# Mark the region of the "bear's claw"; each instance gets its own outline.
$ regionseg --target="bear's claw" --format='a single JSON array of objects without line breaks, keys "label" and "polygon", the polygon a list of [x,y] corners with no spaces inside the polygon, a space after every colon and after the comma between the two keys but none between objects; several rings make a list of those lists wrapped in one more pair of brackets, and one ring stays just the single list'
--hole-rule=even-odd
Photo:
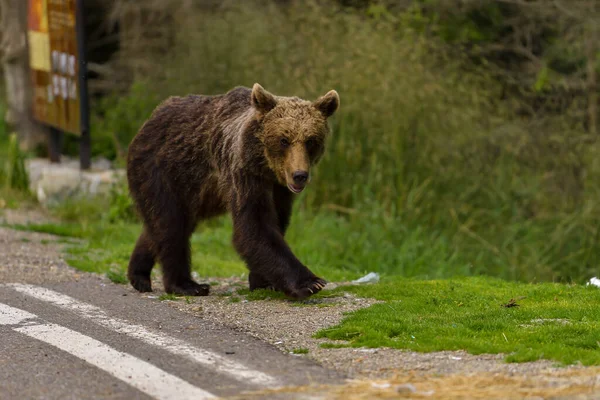
[{"label": "bear's claw", "polygon": [[312,276],[308,280],[308,282],[303,282],[298,285],[293,289],[289,291],[285,291],[288,296],[298,300],[301,300],[317,293],[321,291],[326,285],[326,281],[320,278]]}]

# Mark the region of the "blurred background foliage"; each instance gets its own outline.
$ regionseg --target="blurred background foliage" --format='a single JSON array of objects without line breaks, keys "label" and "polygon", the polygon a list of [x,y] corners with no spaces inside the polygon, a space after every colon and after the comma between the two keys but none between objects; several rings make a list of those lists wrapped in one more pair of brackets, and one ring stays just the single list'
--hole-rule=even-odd
[{"label": "blurred background foliage", "polygon": [[[315,98],[334,87],[341,95],[341,108],[331,122],[333,133],[327,152],[298,208],[315,216],[337,214],[337,227],[348,234],[339,244],[348,264],[355,263],[362,251],[374,258],[389,272],[435,276],[482,273],[520,280],[581,280],[598,273],[600,250],[600,167],[598,157],[598,86],[595,80],[600,70],[600,6],[596,0],[237,0],[113,0],[98,3],[89,48],[93,78],[93,155],[103,155],[123,165],[129,142],[160,100],[172,95],[223,93],[238,85],[250,86],[257,81],[276,94]],[[295,222],[329,234],[336,230],[296,218]],[[66,151],[77,154],[76,138],[66,137]]]}]

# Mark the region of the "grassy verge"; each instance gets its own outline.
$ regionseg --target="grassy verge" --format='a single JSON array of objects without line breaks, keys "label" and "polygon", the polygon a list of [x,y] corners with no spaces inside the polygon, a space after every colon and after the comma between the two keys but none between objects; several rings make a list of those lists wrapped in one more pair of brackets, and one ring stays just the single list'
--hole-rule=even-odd
[{"label": "grassy verge", "polygon": [[429,281],[391,278],[377,285],[345,287],[335,290],[355,293],[360,296],[376,298],[383,302],[350,314],[337,326],[317,332],[316,337],[337,340],[340,344],[327,344],[331,347],[387,347],[425,352],[448,350],[465,350],[473,354],[490,353],[504,353],[508,362],[524,362],[542,359],[553,360],[562,364],[600,365],[600,343],[598,335],[600,331],[600,290],[595,287],[547,283],[529,284],[502,281],[497,279],[480,277],[445,280],[433,280]]}]

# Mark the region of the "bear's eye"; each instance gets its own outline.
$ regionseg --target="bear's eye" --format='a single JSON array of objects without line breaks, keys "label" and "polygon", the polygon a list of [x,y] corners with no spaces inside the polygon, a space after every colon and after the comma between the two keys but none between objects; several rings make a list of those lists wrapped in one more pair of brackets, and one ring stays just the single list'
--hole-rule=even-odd
[{"label": "bear's eye", "polygon": [[281,138],[280,143],[282,147],[288,147],[290,143],[289,142],[286,138]]},{"label": "bear's eye", "polygon": [[306,145],[308,149],[312,148],[316,145],[316,141],[313,139],[309,139],[306,141]]}]

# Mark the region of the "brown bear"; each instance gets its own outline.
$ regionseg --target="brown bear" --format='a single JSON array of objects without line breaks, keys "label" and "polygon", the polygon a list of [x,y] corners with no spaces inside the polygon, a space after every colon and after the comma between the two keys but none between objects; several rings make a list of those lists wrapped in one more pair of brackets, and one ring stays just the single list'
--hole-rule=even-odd
[{"label": "brown bear", "polygon": [[327,120],[338,108],[340,99],[337,92],[333,90],[313,102],[294,97],[275,96],[256,83],[252,88],[238,87],[225,94],[213,96],[191,95],[184,97],[170,97],[157,107],[133,140],[128,151],[127,172],[130,194],[145,225],[129,261],[128,277],[133,287],[140,292],[152,291],[150,273],[157,260],[162,266],[165,292],[183,295],[208,295],[209,285],[195,283],[191,277],[190,237],[199,221],[230,212],[233,220],[233,245],[249,268],[249,289],[268,288],[281,291],[291,298],[302,299],[320,291],[326,284],[297,259],[283,238],[290,219],[294,194],[300,193],[310,181],[310,169],[322,157],[329,130]]}]

